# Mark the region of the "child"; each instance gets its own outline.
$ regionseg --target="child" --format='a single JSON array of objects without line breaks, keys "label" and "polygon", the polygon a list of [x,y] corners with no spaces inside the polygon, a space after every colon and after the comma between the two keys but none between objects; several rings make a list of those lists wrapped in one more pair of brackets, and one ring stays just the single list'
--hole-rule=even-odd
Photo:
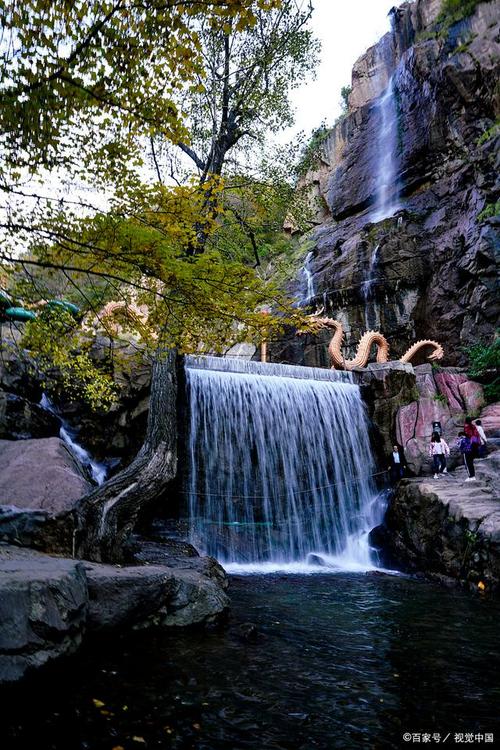
[{"label": "child", "polygon": [[450,454],[450,450],[448,445],[438,432],[433,432],[429,449],[429,456],[433,459],[434,475],[434,479],[438,478],[439,474],[447,474],[446,461],[446,456]]},{"label": "child", "polygon": [[469,477],[465,481],[467,482],[476,481],[474,462],[474,452],[471,438],[467,437],[464,432],[460,432],[457,441],[457,445],[464,457],[464,464]]}]

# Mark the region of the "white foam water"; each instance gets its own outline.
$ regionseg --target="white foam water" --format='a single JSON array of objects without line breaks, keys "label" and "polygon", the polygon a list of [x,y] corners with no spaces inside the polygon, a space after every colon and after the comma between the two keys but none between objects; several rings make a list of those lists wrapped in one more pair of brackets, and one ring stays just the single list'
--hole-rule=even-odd
[{"label": "white foam water", "polygon": [[[371,571],[377,567],[369,543],[369,531],[381,522],[385,508],[384,496],[377,493],[373,480],[374,464],[370,449],[367,418],[358,386],[337,380],[312,378],[314,368],[289,368],[303,371],[299,377],[289,377],[272,370],[278,366],[239,362],[237,367],[227,360],[217,361],[218,370],[190,366],[200,359],[188,358],[186,374],[190,415],[188,447],[189,473],[186,490],[189,499],[190,539],[203,552],[214,556],[231,572],[324,572],[340,570]],[[243,372],[240,365],[261,365],[251,372]]]},{"label": "white foam water", "polygon": [[372,222],[379,222],[394,215],[401,206],[399,199],[398,178],[398,115],[395,88],[395,75],[390,78],[387,88],[375,104],[378,115],[377,148],[378,160],[376,172],[375,199],[374,207],[370,218]]},{"label": "white foam water", "polygon": [[308,305],[315,296],[315,292],[313,275],[311,269],[311,262],[313,257],[313,253],[312,251],[307,254],[301,270],[303,281],[302,287],[303,287],[302,293],[299,301],[299,305],[304,306]]},{"label": "white foam water", "polygon": [[74,439],[75,434],[64,420],[60,416],[51,401],[44,392],[40,401],[41,407],[54,414],[59,418],[61,425],[59,436],[68,447],[71,452],[82,465],[87,468],[97,485],[103,484],[106,479],[107,473],[107,466],[94,460],[88,451],[78,444]]}]

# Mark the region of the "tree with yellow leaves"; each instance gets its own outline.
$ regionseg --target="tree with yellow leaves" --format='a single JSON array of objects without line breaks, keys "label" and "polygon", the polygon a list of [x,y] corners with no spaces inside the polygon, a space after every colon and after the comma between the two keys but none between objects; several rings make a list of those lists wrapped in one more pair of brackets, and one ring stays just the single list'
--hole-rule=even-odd
[{"label": "tree with yellow leaves", "polygon": [[[89,333],[66,315],[42,306],[64,284],[65,296],[79,306],[85,321],[97,317],[103,304],[114,298],[140,305],[148,311],[146,324],[128,326],[155,361],[147,440],[133,464],[84,501],[67,522],[74,525],[80,553],[95,558],[116,559],[141,507],[159,494],[175,473],[175,424],[174,351],[218,350],[244,336],[269,334],[286,323],[306,324],[302,316],[278,288],[260,277],[243,256],[233,254],[234,238],[244,236],[258,259],[258,245],[272,209],[273,186],[240,167],[226,171],[228,158],[254,139],[262,142],[263,132],[289,123],[288,87],[303,79],[315,46],[306,26],[310,12],[287,0],[135,1],[0,0],[3,34],[0,46],[0,151],[3,163],[0,175],[0,265],[12,291],[38,314],[25,328],[25,343],[83,383],[88,397],[98,403],[109,399],[108,382],[99,380],[88,352]],[[194,172],[187,181],[163,170],[162,157],[168,144],[193,158]],[[270,304],[274,312],[264,320],[259,309]]]}]

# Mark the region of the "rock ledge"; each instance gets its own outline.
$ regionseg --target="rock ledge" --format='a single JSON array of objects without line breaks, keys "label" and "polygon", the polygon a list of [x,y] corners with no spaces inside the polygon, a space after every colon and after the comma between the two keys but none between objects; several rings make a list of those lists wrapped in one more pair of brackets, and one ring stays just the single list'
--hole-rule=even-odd
[{"label": "rock ledge", "polygon": [[0,683],[18,681],[28,672],[58,657],[74,652],[88,633],[116,631],[149,627],[185,626],[208,623],[217,619],[228,608],[229,600],[224,591],[227,581],[221,567],[211,558],[180,559],[170,558],[168,564],[135,566],[105,565],[47,555],[34,550],[0,544]]}]

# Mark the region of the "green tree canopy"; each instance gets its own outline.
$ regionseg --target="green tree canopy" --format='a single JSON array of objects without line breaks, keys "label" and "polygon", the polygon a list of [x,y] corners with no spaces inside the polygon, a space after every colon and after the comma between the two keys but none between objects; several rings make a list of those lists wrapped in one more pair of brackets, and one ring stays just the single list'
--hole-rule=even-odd
[{"label": "green tree canopy", "polygon": [[[310,12],[287,0],[225,0],[221,2],[177,2],[161,0],[100,2],[31,0],[15,3],[0,1],[3,28],[0,77],[0,143],[3,165],[0,181],[2,246],[0,252],[1,272],[14,295],[38,313],[36,322],[26,326],[26,343],[63,367],[62,348],[84,353],[91,331],[101,326],[112,336],[116,328],[99,319],[99,308],[111,299],[146,310],[143,320],[132,315],[122,321],[121,332],[129,330],[147,346],[179,346],[183,351],[216,350],[252,332],[261,338],[288,322],[305,325],[305,319],[276,287],[255,273],[248,261],[258,261],[258,248],[279,225],[292,194],[293,181],[234,165],[225,169],[232,148],[291,122],[287,90],[305,77],[308,57],[313,60],[316,46],[306,25]],[[175,180],[176,175],[164,175],[157,157],[167,143],[185,151],[197,149],[205,165],[188,179]],[[42,304],[49,298],[63,292],[83,309],[83,327],[62,316],[52,319]],[[147,171],[147,153],[154,156],[156,179]],[[250,251],[235,253],[242,237]],[[272,306],[273,315],[262,316],[262,306]]]}]

